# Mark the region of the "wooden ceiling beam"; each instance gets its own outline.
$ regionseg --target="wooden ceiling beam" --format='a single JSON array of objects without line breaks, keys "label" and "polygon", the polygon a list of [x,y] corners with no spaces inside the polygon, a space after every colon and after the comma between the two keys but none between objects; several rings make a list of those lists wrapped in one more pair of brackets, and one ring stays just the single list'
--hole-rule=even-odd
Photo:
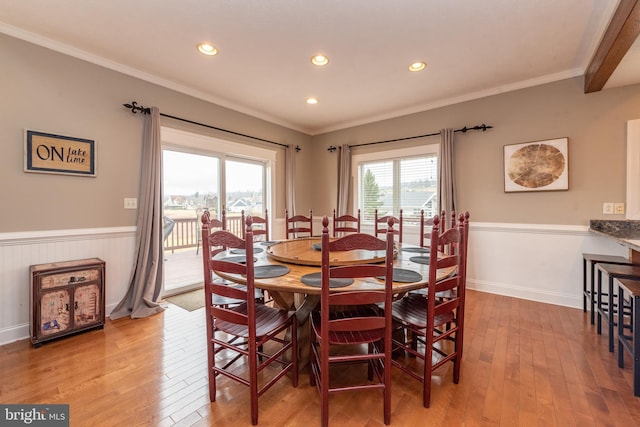
[{"label": "wooden ceiling beam", "polygon": [[584,93],[589,93],[598,91],[602,89],[640,33],[640,0],[621,0],[607,29],[585,73]]}]

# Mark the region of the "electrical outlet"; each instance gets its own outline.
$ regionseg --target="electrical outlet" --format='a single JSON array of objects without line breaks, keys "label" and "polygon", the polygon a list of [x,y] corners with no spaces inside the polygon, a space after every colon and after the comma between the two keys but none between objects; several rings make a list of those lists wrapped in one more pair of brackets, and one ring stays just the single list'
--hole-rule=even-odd
[{"label": "electrical outlet", "polygon": [[624,214],[625,212],[625,204],[623,203],[615,203],[614,206],[614,213],[617,214]]},{"label": "electrical outlet", "polygon": [[124,198],[124,209],[137,209],[137,199],[135,198]]},{"label": "electrical outlet", "polygon": [[603,214],[613,214],[614,212],[614,203],[606,202],[608,203],[603,203]]}]

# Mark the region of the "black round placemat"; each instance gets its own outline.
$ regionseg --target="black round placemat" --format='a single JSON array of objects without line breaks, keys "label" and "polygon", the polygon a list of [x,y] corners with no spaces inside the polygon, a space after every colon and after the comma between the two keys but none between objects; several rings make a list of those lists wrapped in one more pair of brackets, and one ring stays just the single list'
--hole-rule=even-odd
[{"label": "black round placemat", "polygon": [[[412,283],[422,280],[422,276],[421,274],[411,270],[398,268],[393,268],[393,282]],[[380,278],[383,279],[385,278]]]},{"label": "black round placemat", "polygon": [[[242,255],[238,255],[236,256],[232,256],[221,258],[221,260],[238,263],[246,263],[246,256]],[[258,259],[254,258],[254,262],[258,261],[256,260]]]},{"label": "black round placemat", "polygon": [[[321,272],[316,272],[305,275],[301,277],[301,281],[305,284],[314,287],[322,287]],[[329,284],[330,288],[336,288],[343,287],[351,285],[354,281],[353,279],[343,278],[329,278]]]},{"label": "black round placemat", "polygon": [[289,273],[290,269],[286,266],[282,265],[262,265],[254,267],[254,277],[257,279],[272,278],[282,276]]},{"label": "black round placemat", "polygon": [[430,257],[424,256],[417,256],[409,258],[412,263],[413,262],[420,264],[429,265],[430,261]]},{"label": "black round placemat", "polygon": [[428,247],[405,247],[407,248],[402,248],[403,253],[404,252],[421,253],[430,253],[430,248]]},{"label": "black round placemat", "polygon": [[[231,252],[229,253],[236,254],[245,254],[247,250],[243,249],[233,249],[229,251]],[[254,247],[254,253],[260,253],[264,251],[264,249],[259,247]]]}]

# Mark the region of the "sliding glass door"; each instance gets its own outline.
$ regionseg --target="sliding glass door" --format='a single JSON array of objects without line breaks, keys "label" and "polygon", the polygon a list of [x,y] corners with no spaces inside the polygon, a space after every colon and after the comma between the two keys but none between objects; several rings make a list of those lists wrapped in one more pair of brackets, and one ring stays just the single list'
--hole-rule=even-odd
[{"label": "sliding glass door", "polygon": [[228,229],[241,237],[243,225],[240,222],[241,212],[244,211],[246,215],[255,215],[263,217],[266,204],[265,195],[265,167],[263,163],[251,161],[230,158],[225,160],[225,192],[227,219]]},{"label": "sliding glass door", "polygon": [[214,156],[164,149],[163,154],[163,204],[165,263],[164,278],[164,295],[179,293],[192,288],[199,287],[203,281],[202,274],[202,261],[200,255],[200,219],[203,212],[208,210],[213,217],[217,217],[220,210],[220,159]]},{"label": "sliding glass door", "polygon": [[241,214],[262,216],[269,203],[267,190],[268,162],[255,159],[249,159],[184,147],[166,146],[163,150],[163,186],[164,250],[164,297],[202,287],[201,216],[207,210],[213,218],[221,218],[222,208],[226,210],[227,229],[238,236],[242,236]]}]

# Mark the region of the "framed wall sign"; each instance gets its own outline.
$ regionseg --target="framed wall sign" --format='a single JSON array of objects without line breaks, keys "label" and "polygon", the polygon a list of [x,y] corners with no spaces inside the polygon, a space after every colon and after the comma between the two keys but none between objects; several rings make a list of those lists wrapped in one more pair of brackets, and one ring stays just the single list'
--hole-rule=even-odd
[{"label": "framed wall sign", "polygon": [[504,146],[504,192],[554,191],[552,190],[568,190],[569,186],[568,177],[568,137],[549,140],[523,143]]},{"label": "framed wall sign", "polygon": [[96,141],[29,130],[25,130],[24,161],[24,172],[50,173],[96,177]]}]

